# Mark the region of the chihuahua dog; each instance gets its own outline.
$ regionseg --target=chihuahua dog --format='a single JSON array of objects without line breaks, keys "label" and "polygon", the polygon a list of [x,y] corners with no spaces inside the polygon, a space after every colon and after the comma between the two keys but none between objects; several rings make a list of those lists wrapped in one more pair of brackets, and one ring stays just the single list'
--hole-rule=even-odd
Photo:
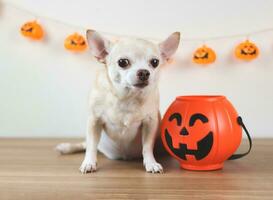
[{"label": "chihuahua dog", "polygon": [[159,105],[159,92],[158,88],[159,74],[161,66],[174,54],[178,47],[180,39],[180,33],[176,32],[172,34],[164,41],[158,44],[141,39],[131,38],[123,38],[115,42],[111,42],[93,30],[87,30],[87,40],[93,56],[104,65],[98,72],[95,83],[90,95],[90,107],[87,125],[86,138],[85,143],[74,144],[66,143],[59,144],[56,148],[59,152],[66,154],[86,150],[85,157],[80,167],[81,173],[95,172],[97,168],[97,149],[110,159],[130,159],[143,156],[143,163],[147,172],[156,173],[162,173],[164,168],[155,160],[153,151],[155,142],[159,131],[160,120]]}]

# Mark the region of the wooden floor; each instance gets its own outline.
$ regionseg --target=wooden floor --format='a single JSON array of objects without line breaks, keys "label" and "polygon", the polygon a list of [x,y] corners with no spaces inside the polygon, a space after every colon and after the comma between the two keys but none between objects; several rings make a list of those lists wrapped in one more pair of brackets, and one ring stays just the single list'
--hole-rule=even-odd
[{"label": "wooden floor", "polygon": [[13,199],[19,200],[30,199],[38,200],[41,199],[62,199],[67,200],[72,199],[76,200],[83,199],[179,199],[183,200],[192,199],[204,199],[215,200],[240,199],[244,200],[255,199],[260,200],[273,199],[273,140],[255,140],[253,150],[251,154],[245,158],[235,161],[227,161],[223,170],[208,172],[197,172],[181,170],[177,162],[171,158],[166,156],[159,159],[165,170],[165,174],[149,174],[144,172],[141,160],[127,162],[125,161],[115,161],[109,160],[100,155],[99,158],[99,169],[96,173],[83,175],[78,170],[84,155],[80,154],[61,156],[56,153],[52,148],[61,141],[74,141],[76,140],[36,139],[0,139],[0,200]]}]

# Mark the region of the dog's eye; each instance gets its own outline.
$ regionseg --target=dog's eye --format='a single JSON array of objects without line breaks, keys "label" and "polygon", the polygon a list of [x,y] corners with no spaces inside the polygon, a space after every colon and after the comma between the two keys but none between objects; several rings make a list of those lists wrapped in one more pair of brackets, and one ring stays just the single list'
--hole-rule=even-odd
[{"label": "dog's eye", "polygon": [[124,68],[130,65],[130,61],[127,59],[119,59],[118,61],[118,65],[122,68]]},{"label": "dog's eye", "polygon": [[157,59],[151,59],[150,62],[151,66],[155,68],[159,65],[159,60]]}]

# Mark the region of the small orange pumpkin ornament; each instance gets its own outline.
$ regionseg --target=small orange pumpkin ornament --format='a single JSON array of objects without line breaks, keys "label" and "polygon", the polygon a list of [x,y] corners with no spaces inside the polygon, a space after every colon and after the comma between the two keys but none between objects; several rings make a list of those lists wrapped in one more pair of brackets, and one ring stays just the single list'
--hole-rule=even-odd
[{"label": "small orange pumpkin ornament", "polygon": [[22,26],[20,31],[23,36],[36,40],[39,40],[43,38],[44,34],[44,32],[42,26],[35,21],[31,21],[33,22],[28,22],[26,23]]},{"label": "small orange pumpkin ornament", "polygon": [[75,34],[70,35],[65,39],[64,44],[64,45],[66,49],[71,51],[78,52],[84,51],[87,47],[87,44],[85,38],[81,35],[77,33],[73,33]]},{"label": "small orange pumpkin ornament", "polygon": [[250,40],[246,40],[238,45],[235,49],[235,56],[239,59],[243,60],[248,61],[252,60],[258,57],[259,53],[259,49],[254,43],[249,41]]},{"label": "small orange pumpkin ornament", "polygon": [[193,57],[192,59],[194,63],[199,64],[210,64],[214,62],[215,62],[216,58],[216,54],[213,49],[210,48],[205,45],[203,45],[203,46],[199,48],[194,52]]}]

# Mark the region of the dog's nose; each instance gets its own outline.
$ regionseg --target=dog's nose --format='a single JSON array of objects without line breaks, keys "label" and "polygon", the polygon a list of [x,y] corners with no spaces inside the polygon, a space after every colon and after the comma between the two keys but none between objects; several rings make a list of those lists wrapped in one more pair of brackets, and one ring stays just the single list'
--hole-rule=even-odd
[{"label": "dog's nose", "polygon": [[139,80],[143,81],[147,81],[149,79],[150,73],[148,70],[142,69],[137,71],[137,76]]}]

